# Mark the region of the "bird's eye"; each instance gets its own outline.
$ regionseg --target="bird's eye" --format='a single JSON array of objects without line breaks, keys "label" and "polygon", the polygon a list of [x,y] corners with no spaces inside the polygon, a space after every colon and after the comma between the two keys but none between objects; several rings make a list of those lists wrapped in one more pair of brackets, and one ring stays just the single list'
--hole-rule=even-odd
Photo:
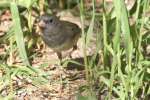
[{"label": "bird's eye", "polygon": [[48,19],[50,20],[45,21],[46,24],[54,22],[53,21],[53,19]]},{"label": "bird's eye", "polygon": [[53,19],[51,19],[47,22],[52,23],[53,21]]}]

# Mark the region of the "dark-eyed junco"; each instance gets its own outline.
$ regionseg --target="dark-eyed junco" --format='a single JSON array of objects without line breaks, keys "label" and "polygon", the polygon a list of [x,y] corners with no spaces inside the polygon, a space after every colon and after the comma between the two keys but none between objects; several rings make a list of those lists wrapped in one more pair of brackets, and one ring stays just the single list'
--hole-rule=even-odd
[{"label": "dark-eyed junco", "polygon": [[77,48],[77,42],[79,38],[81,35],[81,30],[78,26],[78,25],[75,24],[70,22],[61,20],[57,17],[55,16],[43,15],[39,17],[38,25],[40,29],[42,34],[41,35],[44,42],[52,49],[56,52],[59,59],[62,60],[62,56],[61,52],[69,49],[73,47],[73,50]]}]

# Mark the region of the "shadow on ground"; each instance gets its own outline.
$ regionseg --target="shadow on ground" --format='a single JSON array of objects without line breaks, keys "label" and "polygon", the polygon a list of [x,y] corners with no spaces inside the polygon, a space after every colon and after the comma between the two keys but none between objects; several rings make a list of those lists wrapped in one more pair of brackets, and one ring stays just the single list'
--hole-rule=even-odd
[{"label": "shadow on ground", "polygon": [[[64,63],[65,68],[68,70],[74,70],[75,69],[80,70],[84,70],[85,69],[84,58],[82,57],[73,59],[69,60],[66,60]],[[99,55],[96,56],[95,59],[94,59],[93,55],[91,56],[87,56],[88,61],[89,61],[93,60],[94,62],[94,64],[98,64],[99,62]]]}]

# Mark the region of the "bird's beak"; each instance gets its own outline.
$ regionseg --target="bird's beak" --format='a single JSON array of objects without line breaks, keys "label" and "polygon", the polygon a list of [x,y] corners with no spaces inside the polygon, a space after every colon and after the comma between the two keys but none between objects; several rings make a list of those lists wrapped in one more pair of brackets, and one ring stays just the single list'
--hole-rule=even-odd
[{"label": "bird's beak", "polygon": [[45,28],[46,26],[45,22],[41,20],[41,21],[38,22],[38,26],[41,28]]}]

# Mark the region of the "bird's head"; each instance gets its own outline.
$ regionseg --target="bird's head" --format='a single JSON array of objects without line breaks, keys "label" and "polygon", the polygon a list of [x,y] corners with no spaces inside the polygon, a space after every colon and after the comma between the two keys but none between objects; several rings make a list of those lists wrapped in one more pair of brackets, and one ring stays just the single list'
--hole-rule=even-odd
[{"label": "bird's head", "polygon": [[59,20],[59,18],[55,16],[43,15],[39,17],[38,20],[38,24],[39,28],[44,29],[46,29],[50,28],[55,27],[55,24],[56,26]]}]

